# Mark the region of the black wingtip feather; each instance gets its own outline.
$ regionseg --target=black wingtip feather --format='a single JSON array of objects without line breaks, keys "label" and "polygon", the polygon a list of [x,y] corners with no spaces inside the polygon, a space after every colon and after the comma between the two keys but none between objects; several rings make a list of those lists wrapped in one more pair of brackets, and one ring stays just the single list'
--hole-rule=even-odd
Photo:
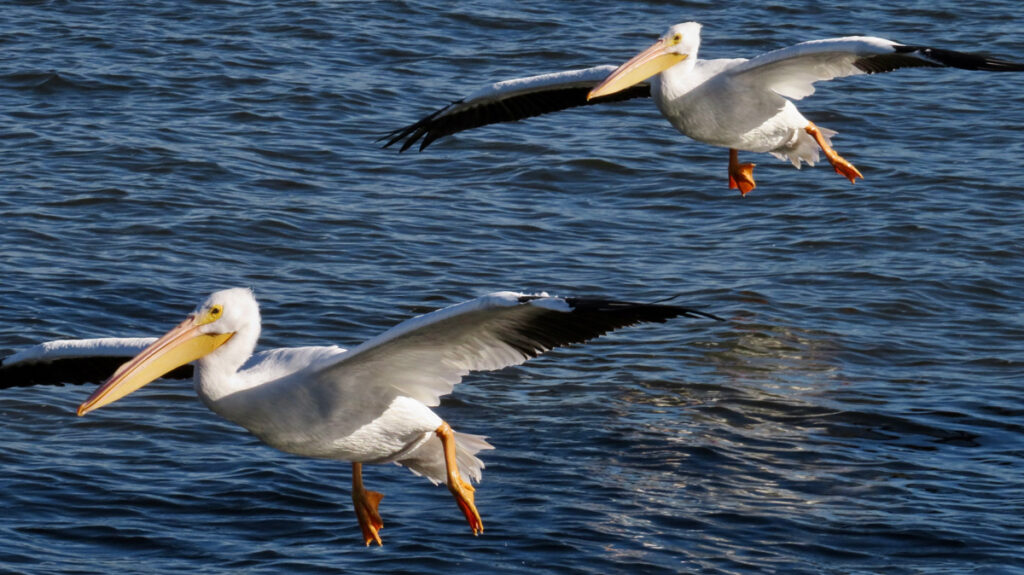
[{"label": "black wingtip feather", "polygon": [[[725,321],[716,315],[687,307],[672,305],[639,303],[583,298],[564,298],[571,310],[569,319],[562,313],[539,314],[524,325],[505,335],[504,341],[529,357],[535,357],[546,350],[565,345],[583,343],[617,329],[643,323],[663,323],[675,317],[702,318]],[[518,301],[525,303],[546,297],[542,296],[521,296]]]},{"label": "black wingtip feather", "polygon": [[653,303],[639,303],[579,298],[566,298],[566,302],[575,310],[597,313],[615,314],[625,317],[636,317],[635,323],[648,322],[654,322],[663,323],[669,319],[680,317],[712,319],[718,321],[724,321],[724,319],[711,313],[682,306]]},{"label": "black wingtip feather", "polygon": [[404,152],[420,140],[420,152],[440,138],[463,131],[496,123],[511,122],[571,108],[626,100],[642,97],[650,97],[650,87],[645,82],[614,94],[588,101],[586,97],[591,87],[562,88],[548,91],[516,95],[482,104],[473,104],[460,108],[465,102],[460,100],[435,111],[414,123],[392,131],[380,137],[377,141],[388,140],[382,147],[387,148],[401,141],[399,152]]},{"label": "black wingtip feather", "polygon": [[992,58],[982,54],[960,52],[952,50],[919,46],[894,46],[896,54],[912,54],[919,58],[932,62],[936,65],[958,68],[967,70],[1003,72],[1008,71],[1024,71],[1024,63]]}]

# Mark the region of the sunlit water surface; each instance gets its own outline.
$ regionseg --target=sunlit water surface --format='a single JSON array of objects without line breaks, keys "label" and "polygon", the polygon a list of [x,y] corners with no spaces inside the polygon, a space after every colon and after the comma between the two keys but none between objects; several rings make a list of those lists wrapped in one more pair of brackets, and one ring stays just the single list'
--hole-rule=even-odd
[{"label": "sunlit water surface", "polygon": [[8,389],[0,399],[0,571],[16,573],[836,573],[1024,573],[1024,423],[1024,135],[1024,76],[916,69],[825,84],[800,106],[809,119],[839,132],[834,145],[866,175],[853,187],[825,165],[799,171],[767,155],[755,157],[759,188],[744,199],[726,188],[726,152],[680,137],[646,101],[579,110],[443,139],[423,154],[379,149],[375,138],[488,81],[626,60],[676,21],[703,21],[703,57],[743,56],[813,38],[863,34],[1024,59],[1024,17],[1015,2],[996,0],[971,7],[944,0],[851,8],[812,2],[366,2],[180,2],[145,0],[102,9],[71,2],[15,2],[4,5],[0,28],[0,353],[55,338],[161,334],[215,288],[250,285],[264,306],[264,347],[336,343],[348,348],[409,316],[502,288],[652,301],[668,297],[724,315],[725,323],[686,320],[636,328],[543,357],[523,367],[469,377],[439,409],[455,428],[492,438],[477,499],[487,531],[475,539],[446,491],[391,465],[367,468],[368,487],[384,492],[384,548],[363,548],[350,504],[348,464],[282,455],[204,409],[187,384],[163,381],[85,419],[73,416],[88,388]]}]

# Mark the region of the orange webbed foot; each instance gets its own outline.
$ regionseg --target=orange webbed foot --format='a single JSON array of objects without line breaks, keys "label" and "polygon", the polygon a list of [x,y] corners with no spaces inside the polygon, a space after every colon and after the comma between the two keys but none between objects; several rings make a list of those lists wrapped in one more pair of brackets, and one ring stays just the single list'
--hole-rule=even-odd
[{"label": "orange webbed foot", "polygon": [[752,173],[756,164],[752,163],[744,163],[742,164],[738,162],[738,152],[734,149],[730,149],[729,170],[729,189],[739,189],[741,196],[744,196],[756,187]]},{"label": "orange webbed foot", "polygon": [[355,510],[363,536],[365,545],[368,546],[373,542],[380,546],[382,541],[379,535],[379,531],[384,525],[377,509],[380,501],[383,497],[382,493],[371,491],[365,491],[363,497],[358,500],[354,497]]},{"label": "orange webbed foot", "polygon": [[450,481],[448,486],[458,505],[464,514],[474,534],[478,535],[483,532],[483,527],[482,520],[474,502],[474,498],[475,488],[468,482],[464,481],[459,477],[454,481]]},{"label": "orange webbed foot", "polygon": [[831,146],[819,129],[813,122],[809,122],[805,129],[806,132],[813,137],[824,154],[837,173],[847,178],[851,183],[855,183],[858,177],[863,179],[863,176],[856,167],[839,155]]},{"label": "orange webbed foot", "polygon": [[475,490],[469,482],[462,479],[456,460],[456,447],[454,439],[454,432],[445,421],[434,431],[441,441],[446,465],[447,486],[466,518],[474,534],[478,535],[483,532],[482,520],[474,502],[474,496]]},{"label": "orange webbed foot", "polygon": [[730,189],[738,189],[743,197],[756,187],[752,174],[753,169],[756,164],[750,163],[736,164],[736,171],[730,171],[729,178],[729,185]]},{"label": "orange webbed foot", "polygon": [[360,463],[353,463],[353,482],[352,497],[355,513],[363,535],[365,545],[369,546],[374,541],[381,547],[382,541],[379,535],[379,531],[384,526],[378,511],[379,504],[383,497],[383,493],[367,490],[363,487]]},{"label": "orange webbed foot", "polygon": [[832,165],[837,173],[847,178],[852,184],[856,183],[856,178],[864,178],[857,168],[840,156],[836,155],[834,160],[830,158]]}]

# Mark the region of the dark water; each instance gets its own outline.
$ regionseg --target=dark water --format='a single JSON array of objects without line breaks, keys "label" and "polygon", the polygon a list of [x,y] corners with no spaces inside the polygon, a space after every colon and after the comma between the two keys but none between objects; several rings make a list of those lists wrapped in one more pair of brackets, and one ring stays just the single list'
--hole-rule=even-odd
[{"label": "dark water", "polygon": [[488,530],[474,539],[446,491],[393,466],[367,468],[367,486],[384,492],[385,547],[364,549],[350,507],[348,465],[281,455],[206,411],[183,383],[161,382],[85,419],[73,416],[88,388],[10,389],[0,399],[0,571],[15,573],[571,573],[1024,573],[1024,421],[1024,236],[1024,76],[922,69],[832,82],[800,106],[809,119],[840,132],[834,145],[867,176],[853,187],[826,166],[798,171],[766,155],[756,157],[759,188],[745,199],[726,189],[726,153],[679,137],[644,101],[578,111],[458,136],[417,155],[377,149],[375,138],[486,81],[625,60],[678,20],[705,23],[703,57],[746,55],[808,39],[859,33],[1024,59],[1024,19],[1016,3],[908,2],[894,7],[793,2],[526,2],[144,2],[107,9],[68,2],[12,2],[0,9],[0,353],[59,337],[162,334],[209,291],[234,285],[253,286],[264,307],[264,346],[352,345],[413,314],[502,288],[651,300],[672,296],[730,318],[724,325],[692,320],[639,328],[541,358],[524,367],[471,377],[441,408],[459,430],[489,435],[495,446],[476,499]]}]

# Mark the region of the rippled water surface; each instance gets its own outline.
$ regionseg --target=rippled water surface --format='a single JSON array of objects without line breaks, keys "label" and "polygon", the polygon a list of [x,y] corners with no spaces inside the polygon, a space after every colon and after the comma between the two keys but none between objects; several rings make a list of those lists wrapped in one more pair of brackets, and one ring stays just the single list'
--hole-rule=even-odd
[{"label": "rippled water surface", "polygon": [[863,34],[1024,59],[1024,19],[1016,2],[997,0],[968,7],[949,1],[843,6],[812,2],[178,2],[145,0],[102,9],[75,2],[10,2],[0,10],[0,354],[54,338],[161,334],[211,290],[251,285],[264,307],[263,346],[354,345],[408,316],[502,288],[653,301],[671,296],[729,318],[723,323],[688,320],[635,328],[510,369],[468,378],[440,409],[457,430],[488,435],[495,446],[476,496],[487,531],[474,539],[447,491],[392,465],[367,468],[367,486],[384,492],[384,548],[363,548],[350,506],[348,465],[280,454],[204,409],[187,384],[163,380],[86,419],[73,416],[88,388],[7,389],[0,399],[0,571],[16,573],[676,573],[1024,573],[1024,399],[1024,96],[1024,76],[916,69],[826,83],[800,107],[814,122],[840,132],[834,143],[866,176],[853,187],[825,165],[799,171],[767,155],[755,156],[759,188],[744,199],[726,188],[726,152],[680,137],[647,101],[592,107],[440,140],[424,154],[379,149],[376,138],[491,80],[626,60],[676,21],[703,21],[703,57],[743,56],[813,38]]}]

